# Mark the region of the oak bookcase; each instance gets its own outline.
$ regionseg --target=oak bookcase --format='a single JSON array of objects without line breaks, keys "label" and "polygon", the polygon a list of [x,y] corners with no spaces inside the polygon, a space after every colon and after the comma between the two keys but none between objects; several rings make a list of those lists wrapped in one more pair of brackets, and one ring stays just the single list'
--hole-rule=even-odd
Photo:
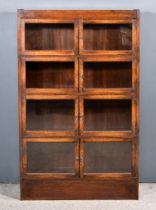
[{"label": "oak bookcase", "polygon": [[18,61],[19,95],[20,149],[21,199],[138,199],[138,168],[139,146],[139,10],[38,10],[18,10]]}]

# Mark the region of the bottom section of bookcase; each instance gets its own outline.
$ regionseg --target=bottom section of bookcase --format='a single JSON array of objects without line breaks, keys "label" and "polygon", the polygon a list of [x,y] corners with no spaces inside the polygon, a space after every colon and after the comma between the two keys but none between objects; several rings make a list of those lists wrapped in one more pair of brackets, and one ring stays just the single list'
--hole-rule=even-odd
[{"label": "bottom section of bookcase", "polygon": [[59,180],[27,179],[23,179],[21,182],[21,200],[69,200],[102,199],[138,199],[138,180],[134,179],[130,179],[121,181],[115,180],[63,180]]}]

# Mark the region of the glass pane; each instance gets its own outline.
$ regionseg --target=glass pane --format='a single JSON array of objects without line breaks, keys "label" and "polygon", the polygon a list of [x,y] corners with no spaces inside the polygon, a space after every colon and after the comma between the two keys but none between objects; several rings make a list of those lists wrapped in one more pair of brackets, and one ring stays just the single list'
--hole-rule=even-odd
[{"label": "glass pane", "polygon": [[107,131],[114,130],[118,131],[131,130],[131,101],[129,100],[85,100],[84,103],[84,129],[88,131]]},{"label": "glass pane", "polygon": [[131,50],[132,48],[132,25],[118,24],[85,24],[84,27],[84,49],[89,50]]},{"label": "glass pane", "polygon": [[74,173],[74,143],[34,143],[30,142],[32,143],[27,143],[27,172],[34,173],[61,173]]},{"label": "glass pane", "polygon": [[27,100],[27,111],[26,122],[27,130],[40,130],[59,131],[63,131],[74,130],[74,100]]},{"label": "glass pane", "polygon": [[132,85],[132,64],[129,62],[85,62],[84,65],[84,87],[87,88],[130,88]]},{"label": "glass pane", "polygon": [[26,87],[29,88],[73,88],[74,86],[74,63],[72,62],[27,62],[26,65]]},{"label": "glass pane", "polygon": [[97,142],[93,143],[85,143],[84,152],[84,172],[87,173],[103,173],[122,172],[131,172],[131,166],[132,152],[131,143],[129,142],[112,142],[102,143]]},{"label": "glass pane", "polygon": [[74,25],[72,24],[26,24],[25,30],[26,38],[25,36],[26,46],[26,50],[72,50],[74,47]]}]

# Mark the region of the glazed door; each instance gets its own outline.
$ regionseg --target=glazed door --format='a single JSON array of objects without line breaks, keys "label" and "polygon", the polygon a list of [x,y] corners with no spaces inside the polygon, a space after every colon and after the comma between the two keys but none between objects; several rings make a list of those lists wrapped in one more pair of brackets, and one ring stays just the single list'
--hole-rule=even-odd
[{"label": "glazed door", "polygon": [[73,138],[26,138],[28,139],[24,139],[23,145],[23,149],[25,152],[25,154],[23,158],[23,170],[23,175],[24,177],[35,178],[64,178],[75,177],[79,176],[79,165],[78,161],[79,151],[79,146],[75,139]]},{"label": "glazed door", "polygon": [[78,126],[78,60],[76,56],[78,48],[78,29],[77,24],[74,19],[69,20],[59,19],[55,20],[51,19],[28,19],[21,19],[21,44],[19,48],[21,54],[20,59],[20,76],[21,86],[20,86],[22,118],[21,122],[22,148],[22,169],[23,177],[36,179],[41,178],[74,178],[79,176],[79,145],[77,140]]},{"label": "glazed door", "polygon": [[128,177],[132,176],[132,170],[133,166],[132,159],[132,143],[131,139],[127,139],[127,140],[120,138],[121,139],[111,138],[95,138],[91,137],[93,138],[81,139],[81,158],[81,165],[80,163],[81,169],[81,177],[85,178],[89,177],[96,178],[121,178]]},{"label": "glazed door", "polygon": [[79,86],[80,96],[79,98],[80,116],[80,172],[81,178],[100,178],[123,179],[129,177],[136,176],[136,164],[137,160],[136,158],[137,148],[136,144],[137,122],[137,114],[138,110],[136,96],[137,98],[137,68],[135,55],[136,51],[136,21],[126,20],[84,20],[86,19],[80,21],[80,32],[79,51],[80,55],[79,62]]},{"label": "glazed door", "polygon": [[21,20],[21,26],[23,29],[21,45],[19,49],[22,54],[20,58],[21,92],[21,107],[23,116],[21,121],[22,129],[23,163],[24,171],[24,175],[28,176],[43,177],[60,177],[64,178],[69,177],[107,177],[118,178],[136,175],[135,159],[137,150],[135,139],[137,132],[137,113],[138,109],[137,100],[137,62],[135,56],[136,50],[136,22],[131,20],[83,20],[79,18],[71,20]]}]

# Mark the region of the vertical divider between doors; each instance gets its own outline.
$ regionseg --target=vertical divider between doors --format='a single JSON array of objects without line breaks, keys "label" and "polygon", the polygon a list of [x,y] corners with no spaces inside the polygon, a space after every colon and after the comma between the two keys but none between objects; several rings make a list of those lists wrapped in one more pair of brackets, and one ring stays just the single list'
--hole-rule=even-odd
[{"label": "vertical divider between doors", "polygon": [[81,138],[80,147],[80,178],[83,178],[84,174],[84,143],[82,139]]},{"label": "vertical divider between doors", "polygon": [[80,138],[79,137],[80,145],[80,177],[83,178],[83,174],[84,162],[84,145],[82,137],[83,131],[83,127],[84,127],[83,125],[84,121],[83,123],[84,108],[84,100],[82,96],[80,96],[79,99],[80,103],[79,104],[79,122],[80,130],[79,128]]},{"label": "vertical divider between doors", "polygon": [[74,26],[74,44],[75,52],[75,56],[78,56],[79,52],[79,23],[78,19],[75,19],[74,24],[75,28]]},{"label": "vertical divider between doors", "polygon": [[79,21],[79,53],[80,55],[83,50],[83,20],[82,17]]}]

